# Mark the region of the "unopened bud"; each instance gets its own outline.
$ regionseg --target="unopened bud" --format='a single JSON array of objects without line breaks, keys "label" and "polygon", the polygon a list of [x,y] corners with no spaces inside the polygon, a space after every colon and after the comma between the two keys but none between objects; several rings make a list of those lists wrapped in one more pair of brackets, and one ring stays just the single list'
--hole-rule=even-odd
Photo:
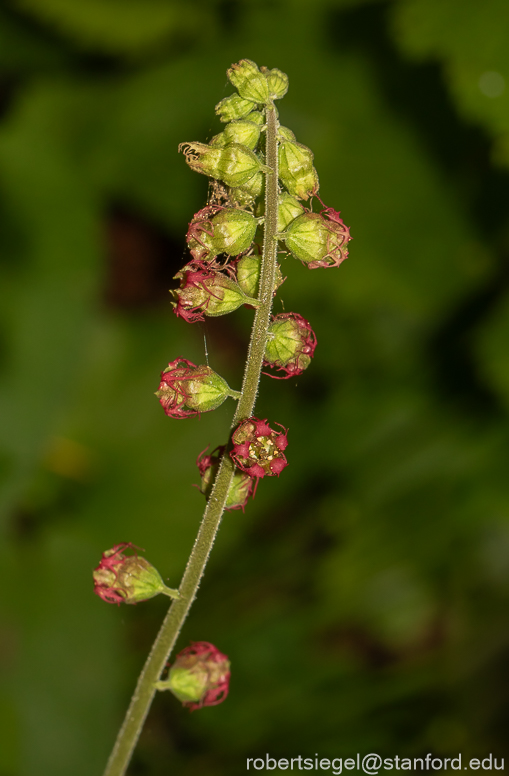
[{"label": "unopened bud", "polygon": [[197,366],[185,358],[179,358],[169,363],[167,368],[162,372],[160,385],[156,394],[165,412],[169,417],[178,418],[184,418],[216,409],[230,396],[239,399],[240,393],[231,390],[226,381],[206,365]]},{"label": "unopened bud", "polygon": [[278,146],[279,170],[279,177],[281,181],[291,195],[300,199],[306,199],[318,191],[319,183],[316,171],[312,164],[314,156],[310,149],[303,145],[290,140],[285,140]]},{"label": "unopened bud", "polygon": [[[261,257],[257,255],[249,255],[241,257],[236,265],[237,275],[237,281],[239,285],[246,294],[251,297],[256,297],[258,293],[259,282],[261,267]],[[284,281],[279,265],[277,265],[274,292],[281,286]]]},{"label": "unopened bud", "polygon": [[191,262],[178,272],[175,277],[181,279],[181,288],[172,292],[177,301],[173,303],[175,314],[189,322],[203,321],[205,316],[216,317],[232,312],[244,304],[258,306],[258,301],[247,296],[236,282],[220,272],[209,268],[202,262]]},{"label": "unopened bud", "polygon": [[258,221],[252,214],[238,208],[219,208],[215,206],[207,206],[197,213],[189,225],[187,240],[191,253],[195,259],[209,260],[221,253],[225,253],[229,255],[239,255],[249,248],[254,238]]},{"label": "unopened bud", "polygon": [[283,232],[293,220],[304,212],[304,208],[295,197],[292,197],[288,192],[284,192],[279,196],[278,203],[278,209],[277,226],[278,232]]},{"label": "unopened bud", "polygon": [[207,706],[217,705],[226,699],[228,694],[230,677],[230,663],[227,656],[221,653],[213,644],[206,642],[194,642],[176,656],[175,663],[171,666],[167,680],[158,681],[155,685],[158,690],[169,690],[187,707],[192,711]]},{"label": "unopened bud", "polygon": [[282,427],[283,431],[276,431],[270,428],[266,420],[261,420],[251,417],[242,422],[232,434],[233,449],[230,454],[237,467],[252,477],[260,478],[278,475],[288,465],[284,452],[288,444],[286,428]]},{"label": "unopened bud", "polygon": [[233,187],[244,186],[250,182],[255,175],[265,169],[264,165],[251,150],[237,143],[231,143],[223,147],[215,147],[201,143],[184,143],[179,146],[179,150],[185,154],[187,164],[194,170],[213,178],[224,181],[227,185]]},{"label": "unopened bud", "polygon": [[308,321],[296,313],[283,313],[274,317],[268,331],[268,342],[266,348],[263,365],[277,369],[286,373],[284,376],[268,375],[277,379],[286,379],[301,374],[309,365],[316,346],[316,337]]},{"label": "unopened bud", "polygon": [[322,267],[337,267],[348,256],[347,245],[351,237],[348,229],[339,216],[339,212],[335,211],[331,208],[327,208],[320,214],[306,212],[291,222],[281,237],[292,254],[306,264],[310,269]]},{"label": "unopened bud", "polygon": [[233,65],[227,71],[227,75],[231,83],[237,90],[242,98],[261,104],[267,103],[269,99],[269,90],[267,78],[260,71],[255,62],[245,59]]},{"label": "unopened bud", "polygon": [[243,120],[233,121],[227,125],[224,131],[212,139],[210,145],[218,147],[223,147],[230,143],[238,143],[252,150],[256,148],[260,136],[261,126],[248,118]]},{"label": "unopened bud", "polygon": [[226,98],[225,98],[218,103],[215,108],[215,112],[219,117],[221,122],[226,123],[238,119],[244,118],[256,108],[256,104],[251,100],[244,99],[237,94],[234,94]]},{"label": "unopened bud", "polygon": [[[246,504],[253,491],[255,480],[244,472],[239,470],[235,470],[228,492],[225,509],[230,510],[240,509],[244,510]],[[201,477],[200,491],[208,498],[212,489],[222,456],[225,450],[225,446],[220,446],[210,454],[201,453],[197,460],[197,465],[199,469]]]},{"label": "unopened bud", "polygon": [[285,96],[288,90],[289,80],[287,75],[279,69],[275,68],[271,70],[263,66],[259,69],[263,72],[267,79],[269,95],[272,99],[280,99]]},{"label": "unopened bud", "polygon": [[[137,555],[135,546],[130,543],[122,543],[103,553],[100,565],[93,571],[94,585],[94,592],[107,602],[120,604],[121,602],[132,604],[149,599],[161,593],[173,598],[180,598],[178,591],[167,587],[156,568],[143,558]],[[128,549],[134,550],[134,554],[126,556],[123,552]]]}]

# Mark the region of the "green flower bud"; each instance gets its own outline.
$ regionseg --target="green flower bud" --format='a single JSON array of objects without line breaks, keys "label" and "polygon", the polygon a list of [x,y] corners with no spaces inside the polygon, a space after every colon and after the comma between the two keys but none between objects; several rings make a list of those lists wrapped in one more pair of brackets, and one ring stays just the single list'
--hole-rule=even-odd
[{"label": "green flower bud", "polygon": [[174,665],[170,668],[168,679],[156,682],[155,687],[159,690],[169,690],[187,707],[192,711],[201,707],[216,705],[224,701],[228,694],[230,675],[230,663],[227,656],[220,652],[213,644],[206,642],[193,642],[190,646],[181,651],[176,657]]},{"label": "green flower bud", "polygon": [[287,379],[301,374],[309,365],[313,356],[316,345],[316,337],[308,321],[296,313],[283,313],[274,317],[268,331],[268,340],[264,357],[263,365],[274,368],[285,373],[283,377],[265,373],[277,379]]},{"label": "green flower bud", "polygon": [[289,82],[288,76],[277,68],[270,70],[265,67],[260,67],[261,71],[263,72],[267,79],[269,92],[269,96],[273,99],[281,99],[287,93]]},{"label": "green flower bud", "polygon": [[286,232],[279,236],[284,240],[287,247],[295,257],[307,264],[310,268],[338,266],[349,255],[346,247],[348,242],[351,238],[348,229],[339,217],[339,213],[331,208],[327,208],[320,214],[307,212],[297,218],[288,225]]},{"label": "green flower bud", "polygon": [[[132,604],[149,599],[161,593],[173,598],[180,598],[178,591],[168,588],[164,583],[157,569],[142,557],[136,554],[136,547],[130,543],[122,543],[103,553],[100,565],[93,571],[94,585],[94,592],[104,600],[111,603],[125,603]],[[123,554],[126,549],[134,549],[134,555],[127,556]]]},{"label": "green flower bud", "polygon": [[237,143],[232,143],[224,147],[214,147],[200,143],[184,143],[179,146],[179,150],[185,154],[187,164],[194,170],[210,177],[224,181],[228,186],[235,187],[247,185],[257,173],[265,169],[263,164],[251,150]]},{"label": "green flower bud", "polygon": [[159,388],[155,394],[158,398],[166,414],[170,417],[183,418],[213,410],[220,406],[228,397],[239,398],[240,394],[231,390],[226,381],[206,365],[197,366],[185,358],[179,358],[169,364],[162,373]]},{"label": "green flower bud", "polygon": [[256,148],[259,138],[261,129],[259,125],[247,119],[230,122],[227,126],[224,131],[212,139],[210,145],[217,147],[223,147],[230,143],[238,143],[252,150]]},{"label": "green flower bud", "polygon": [[256,124],[261,127],[265,124],[265,118],[264,116],[261,112],[257,111],[253,111],[247,116],[247,120],[248,120]]},{"label": "green flower bud", "polygon": [[282,141],[278,148],[279,168],[279,178],[290,194],[301,199],[306,199],[317,192],[319,185],[317,173],[312,164],[313,158],[313,154],[310,149],[303,145],[292,141]]},{"label": "green flower bud", "polygon": [[279,126],[277,133],[279,139],[296,142],[296,138],[294,133],[288,128],[283,126]]},{"label": "green flower bud", "polygon": [[[245,256],[240,259],[237,264],[237,281],[239,285],[248,296],[256,297],[258,290],[261,266],[261,257],[253,255],[251,256]],[[276,267],[276,277],[274,293],[284,281],[279,265]]]},{"label": "green flower bud", "polygon": [[235,94],[225,98],[218,103],[215,108],[215,112],[219,117],[221,122],[226,123],[237,119],[241,119],[245,117],[256,107],[255,103],[251,100],[242,99],[239,95]]},{"label": "green flower bud", "polygon": [[269,91],[267,78],[260,71],[255,62],[245,59],[233,65],[227,71],[227,75],[231,83],[237,90],[242,98],[264,104],[268,102],[269,98]]},{"label": "green flower bud", "polygon": [[[247,474],[237,469],[233,476],[231,484],[229,489],[225,507],[228,510],[240,509],[244,510],[246,504],[253,491],[254,483],[253,479]],[[200,490],[208,499],[210,495],[220,462],[225,450],[225,446],[220,446],[210,454],[201,453],[196,462],[200,472],[201,477]]]},{"label": "green flower bud", "polygon": [[177,301],[173,304],[176,315],[189,322],[203,321],[205,315],[215,317],[230,313],[244,304],[258,306],[258,300],[248,297],[242,290],[238,284],[222,273],[208,268],[204,262],[191,262],[176,274],[175,278],[181,279],[181,289],[172,292]]},{"label": "green flower bud", "polygon": [[288,192],[283,192],[279,197],[277,225],[278,232],[283,232],[293,220],[304,212],[303,206],[293,197]]},{"label": "green flower bud", "polygon": [[189,226],[187,237],[187,242],[194,259],[203,260],[211,260],[219,254],[237,255],[247,250],[250,246],[254,238],[258,221],[252,214],[238,208],[223,208],[211,218],[210,214],[216,209],[211,206],[207,206],[196,214]]}]

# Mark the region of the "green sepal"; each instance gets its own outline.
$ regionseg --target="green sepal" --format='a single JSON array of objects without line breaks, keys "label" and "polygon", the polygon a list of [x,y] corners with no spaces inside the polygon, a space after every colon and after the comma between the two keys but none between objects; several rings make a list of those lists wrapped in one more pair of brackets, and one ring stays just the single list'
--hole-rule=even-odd
[{"label": "green sepal", "polygon": [[256,104],[251,100],[244,99],[237,94],[233,94],[220,101],[215,107],[215,112],[219,117],[221,122],[226,123],[237,119],[241,119],[245,117],[256,108]]},{"label": "green sepal", "polygon": [[242,98],[248,100],[252,100],[259,104],[266,104],[269,99],[269,88],[267,79],[263,73],[261,73],[257,65],[251,60],[244,59],[239,62],[231,66],[227,71],[227,75],[231,83],[237,90]]}]

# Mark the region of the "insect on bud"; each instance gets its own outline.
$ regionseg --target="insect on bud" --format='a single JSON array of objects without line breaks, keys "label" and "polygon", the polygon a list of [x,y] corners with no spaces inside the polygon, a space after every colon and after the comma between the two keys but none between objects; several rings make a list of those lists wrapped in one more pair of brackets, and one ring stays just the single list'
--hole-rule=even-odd
[{"label": "insect on bud", "polygon": [[226,381],[206,365],[197,366],[185,358],[179,358],[169,363],[168,367],[162,372],[160,385],[156,394],[165,412],[169,417],[178,418],[185,418],[216,409],[230,396],[239,399],[240,393],[231,390]]},{"label": "insect on bud", "polygon": [[284,376],[273,375],[268,373],[263,373],[276,379],[286,379],[301,374],[309,365],[316,346],[316,337],[308,321],[296,313],[284,313],[273,317],[268,333],[269,337],[265,353],[263,365],[277,369],[286,373]]},{"label": "insect on bud", "polygon": [[[130,543],[122,543],[103,553],[100,565],[93,571],[94,585],[94,592],[107,602],[120,604],[121,602],[132,604],[149,599],[161,593],[173,598],[180,598],[178,591],[167,587],[156,568],[143,558],[137,555],[135,546]],[[126,556],[123,552],[128,549],[134,550],[134,554]]]},{"label": "insect on bud", "polygon": [[230,663],[227,656],[220,652],[213,644],[206,642],[193,642],[191,646],[187,647],[179,653],[170,669],[167,680],[158,681],[155,685],[158,690],[169,690],[187,707],[192,711],[207,706],[217,705],[226,699],[229,690],[230,672]]},{"label": "insect on bud", "polygon": [[284,452],[288,443],[286,429],[282,426],[283,431],[275,431],[271,429],[266,420],[260,420],[252,416],[241,423],[232,434],[233,449],[230,454],[237,467],[252,477],[260,478],[278,475],[288,465]]}]

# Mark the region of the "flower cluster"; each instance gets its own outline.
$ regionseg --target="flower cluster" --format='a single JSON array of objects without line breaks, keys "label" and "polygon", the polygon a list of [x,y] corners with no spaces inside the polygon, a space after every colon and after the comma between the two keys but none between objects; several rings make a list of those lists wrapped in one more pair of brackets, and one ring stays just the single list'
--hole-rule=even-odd
[{"label": "flower cluster", "polygon": [[156,689],[161,690],[169,690],[191,711],[207,706],[215,706],[225,700],[228,694],[230,677],[230,663],[227,656],[222,653],[212,644],[204,641],[192,643],[177,655],[174,663],[170,668],[168,679],[156,682]]}]

